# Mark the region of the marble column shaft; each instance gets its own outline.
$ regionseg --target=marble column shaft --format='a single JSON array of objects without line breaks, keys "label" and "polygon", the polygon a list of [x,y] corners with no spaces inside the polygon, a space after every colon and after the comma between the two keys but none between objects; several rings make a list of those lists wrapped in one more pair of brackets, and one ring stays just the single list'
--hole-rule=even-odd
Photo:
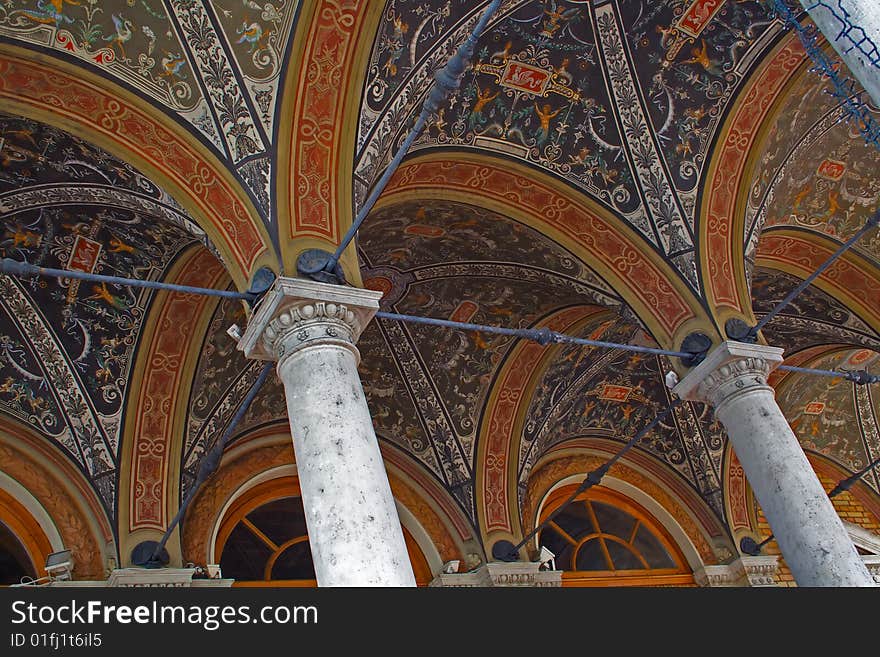
[{"label": "marble column shaft", "polygon": [[238,346],[248,357],[278,360],[278,374],[284,386],[299,480],[318,586],[416,586],[396,508],[357,368],[360,356],[355,343],[377,309],[380,293],[304,280],[280,278],[258,308]]},{"label": "marble column shaft", "polygon": [[726,341],[717,347],[675,387],[674,392],[685,399],[709,402],[726,431],[749,482],[773,531],[784,558],[799,586],[873,586],[873,581],[857,552],[840,519],[776,401],[774,390],[767,383],[768,374],[782,361],[782,348]]}]

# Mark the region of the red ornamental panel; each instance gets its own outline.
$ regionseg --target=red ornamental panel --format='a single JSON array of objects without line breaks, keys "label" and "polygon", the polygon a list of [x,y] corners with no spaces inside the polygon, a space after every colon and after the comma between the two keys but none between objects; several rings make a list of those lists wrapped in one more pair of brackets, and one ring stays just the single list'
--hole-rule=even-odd
[{"label": "red ornamental panel", "polygon": [[99,243],[81,235],[77,235],[67,266],[68,269],[78,271],[89,273],[93,272],[103,246]]},{"label": "red ornamental panel", "polygon": [[834,181],[838,181],[844,175],[846,168],[846,163],[828,159],[827,159],[822,161],[817,170],[817,174],[819,177]]},{"label": "red ornamental panel", "polygon": [[725,0],[696,0],[686,11],[683,15],[679,23],[679,28],[688,34],[695,37],[699,35],[711,21],[724,4]]},{"label": "red ornamental panel", "polygon": [[526,92],[535,95],[543,95],[548,83],[550,79],[550,73],[539,68],[522,63],[513,61],[508,61],[501,80],[501,85]]}]

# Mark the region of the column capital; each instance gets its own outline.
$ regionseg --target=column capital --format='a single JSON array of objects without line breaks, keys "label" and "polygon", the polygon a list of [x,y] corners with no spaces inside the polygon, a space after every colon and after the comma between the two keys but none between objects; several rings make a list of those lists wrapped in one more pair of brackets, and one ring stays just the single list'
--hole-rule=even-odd
[{"label": "column capital", "polygon": [[673,389],[674,393],[684,400],[710,402],[716,407],[735,393],[744,392],[758,388],[772,390],[767,384],[767,377],[782,361],[783,348],[732,341],[725,341],[712,350],[703,361],[683,378]]},{"label": "column capital", "polygon": [[279,277],[255,310],[246,330],[237,345],[249,359],[278,360],[302,347],[317,344],[341,344],[353,347],[363,331],[378,309],[382,292],[317,282],[305,279]]}]

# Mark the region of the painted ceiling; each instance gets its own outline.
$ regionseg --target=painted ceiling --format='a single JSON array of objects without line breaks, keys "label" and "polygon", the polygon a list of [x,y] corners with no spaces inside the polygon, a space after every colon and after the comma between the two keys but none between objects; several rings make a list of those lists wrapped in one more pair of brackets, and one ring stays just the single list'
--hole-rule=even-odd
[{"label": "painted ceiling", "polygon": [[[688,3],[683,0],[595,2],[529,1],[505,2],[478,43],[473,64],[454,99],[416,143],[415,148],[469,148],[504,154],[555,174],[622,217],[637,230],[646,243],[673,263],[681,277],[697,292],[701,291],[694,265],[694,239],[697,232],[696,200],[707,165],[706,155],[732,96],[778,31],[760,2]],[[390,0],[386,5],[383,26],[374,47],[363,99],[355,171],[361,196],[375,180],[409,127],[405,119],[416,113],[431,80],[429,73],[442,63],[467,34],[479,9],[468,2],[446,2],[432,8],[412,0]]]},{"label": "painted ceiling", "polygon": [[[0,276],[0,410],[30,425],[62,449],[92,482],[109,513],[114,509],[122,417],[135,349],[152,294],[149,290],[55,278],[23,279]],[[160,280],[178,254],[203,242],[204,236],[167,195],[133,168],[69,134],[26,119],[0,117],[0,219],[2,223],[0,255],[40,266],[151,280]]]},{"label": "painted ceiling", "polygon": [[[486,152],[548,173],[631,225],[647,251],[668,261],[698,297],[704,292],[695,265],[702,188],[709,173],[709,156],[737,94],[782,33],[759,2],[507,0],[482,38],[459,91],[416,143],[415,153]],[[378,436],[443,486],[476,527],[476,473],[494,397],[516,367],[526,373],[528,406],[515,461],[515,482],[522,496],[533,468],[547,453],[588,438],[622,444],[670,401],[663,377],[672,365],[662,358],[575,347],[534,347],[530,361],[511,338],[376,320],[361,337],[361,373]],[[181,125],[220,159],[251,197],[268,227],[278,224],[276,178],[284,144],[279,144],[283,80],[303,2],[277,0],[128,0],[124,2],[7,0],[0,3],[0,41],[22,45],[111,78]],[[605,340],[657,345],[636,316],[580,256],[513,218],[463,202],[410,197],[375,209],[358,234],[357,249],[364,286],[382,291],[384,310],[510,327],[564,324],[566,331]],[[124,412],[152,293],[62,280],[0,278],[0,411],[28,424],[64,452],[92,483],[110,518],[115,519]],[[190,248],[217,249],[158,182],[77,137],[27,119],[0,116],[0,255],[40,265],[157,280]],[[751,284],[756,316],[766,313],[800,280],[761,262],[760,235],[788,229],[845,240],[878,205],[877,157],[839,121],[838,110],[806,71],[755,147],[743,242],[755,264]],[[365,61],[356,136],[350,150],[355,207],[361,203],[402,140],[436,70],[463,39],[484,7],[465,0],[387,0]],[[240,302],[213,303],[185,409],[186,425],[179,465],[184,494],[194,481],[200,458],[224,430],[258,371],[242,357],[226,329],[247,322]],[[879,453],[876,402],[868,390],[835,380],[787,375],[780,399],[804,445],[852,470]],[[820,287],[812,287],[764,330],[768,341],[794,353],[829,344],[849,346],[807,363],[814,367],[876,367],[877,327]],[[704,405],[687,404],[635,449],[669,466],[721,519],[724,435]],[[236,435],[286,423],[283,391],[274,375],[250,407]],[[876,234],[858,246],[870,274],[879,256]],[[860,435],[836,436],[859,417]]]},{"label": "painted ceiling", "polygon": [[134,0],[112,3],[95,0],[16,0],[0,3],[0,35],[49,51],[110,77],[145,96],[150,103],[173,116],[212,147],[244,183],[269,222],[273,216],[270,198],[272,140],[275,128],[275,112],[284,59],[300,5],[297,0],[258,3],[251,0],[229,0],[206,2],[195,0]]},{"label": "painted ceiling", "polygon": [[[786,229],[823,235],[839,242],[848,241],[880,206],[880,182],[876,175],[880,160],[880,152],[872,145],[866,144],[853,123],[846,121],[841,108],[827,92],[827,84],[807,69],[799,75],[778,114],[779,118],[769,129],[756,153],[754,178],[746,209],[746,233],[744,241],[748,258],[752,260],[760,231],[781,231]],[[875,230],[856,242],[854,249],[869,260],[873,267],[880,266],[880,235]]]}]

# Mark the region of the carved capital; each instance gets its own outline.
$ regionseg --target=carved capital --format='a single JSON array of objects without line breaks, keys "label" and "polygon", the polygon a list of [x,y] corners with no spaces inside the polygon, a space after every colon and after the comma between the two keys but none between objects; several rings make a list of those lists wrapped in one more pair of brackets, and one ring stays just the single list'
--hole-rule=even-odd
[{"label": "carved capital", "polygon": [[716,348],[674,388],[674,392],[683,399],[708,402],[717,407],[734,396],[757,390],[764,390],[772,393],[772,389],[767,382],[768,375],[782,362],[782,348],[727,341],[721,344]]},{"label": "carved capital", "polygon": [[361,333],[378,309],[379,292],[315,282],[302,279],[279,278],[272,289],[258,306],[237,347],[249,358],[265,360],[279,360],[304,347],[317,344],[337,344],[353,349]]}]

